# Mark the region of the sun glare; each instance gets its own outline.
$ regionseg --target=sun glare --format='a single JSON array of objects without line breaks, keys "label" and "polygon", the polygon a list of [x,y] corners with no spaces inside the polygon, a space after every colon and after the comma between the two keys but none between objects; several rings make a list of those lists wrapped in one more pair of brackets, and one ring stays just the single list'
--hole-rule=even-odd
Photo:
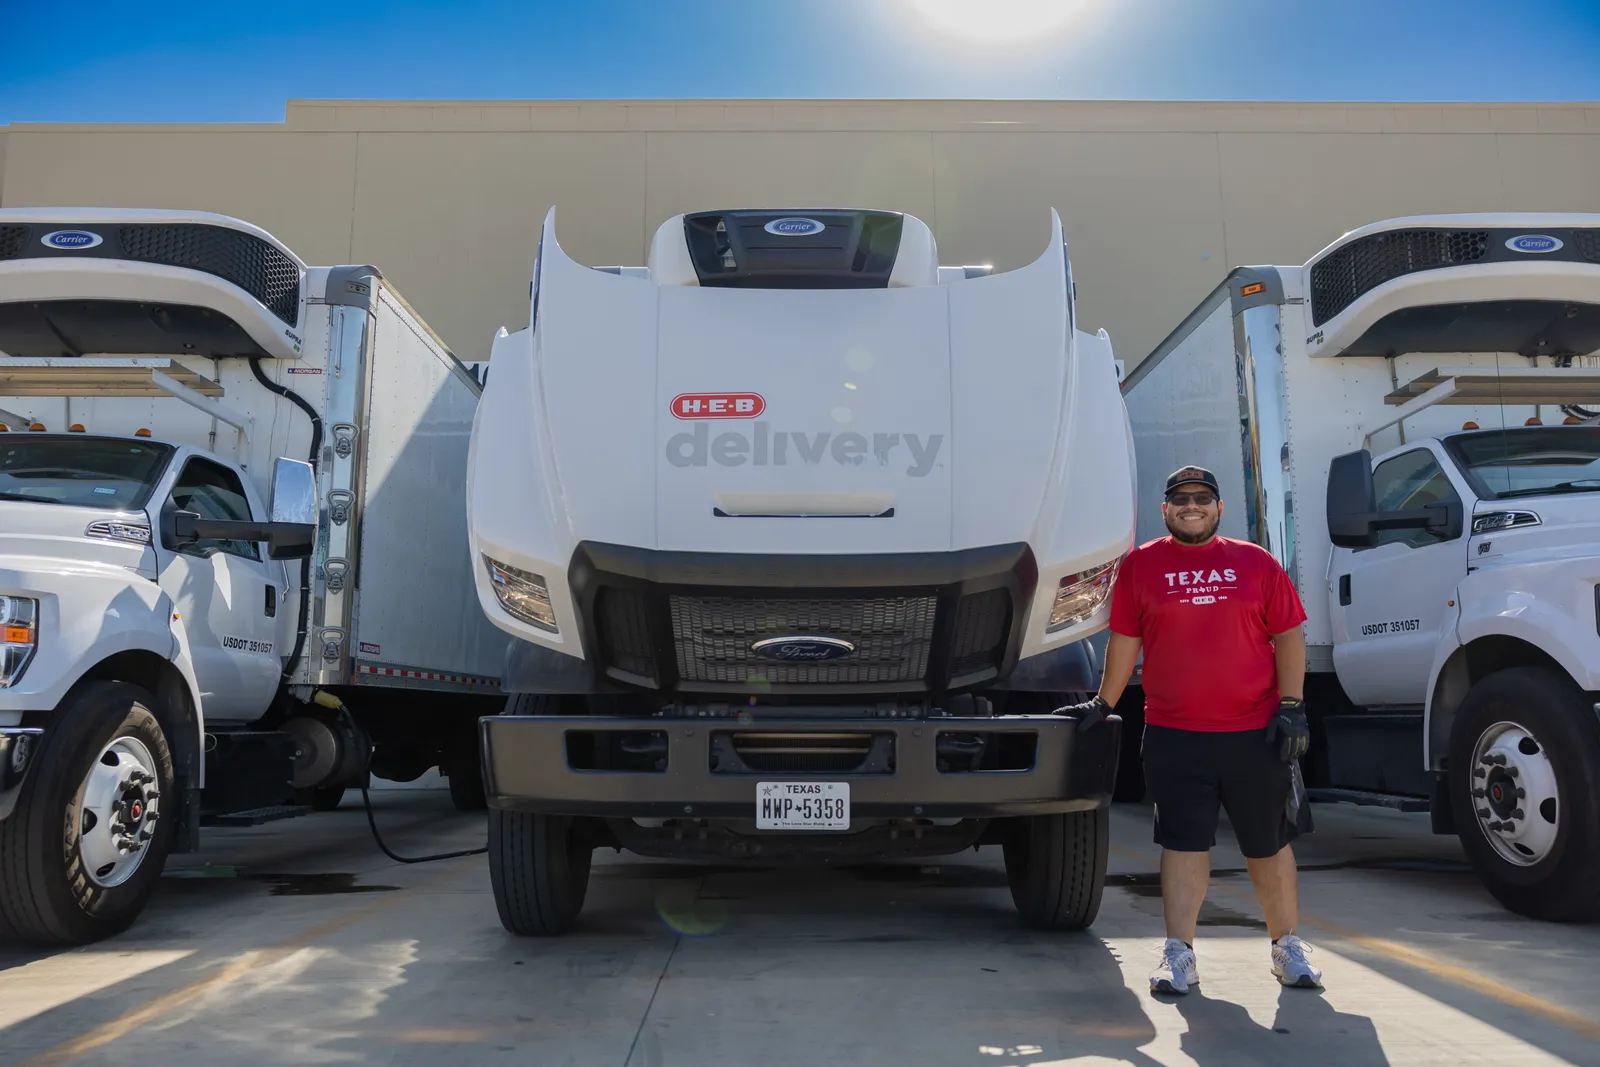
[{"label": "sun glare", "polygon": [[938,31],[960,39],[1000,43],[1026,41],[1062,30],[1085,10],[1088,0],[906,0],[908,7]]}]

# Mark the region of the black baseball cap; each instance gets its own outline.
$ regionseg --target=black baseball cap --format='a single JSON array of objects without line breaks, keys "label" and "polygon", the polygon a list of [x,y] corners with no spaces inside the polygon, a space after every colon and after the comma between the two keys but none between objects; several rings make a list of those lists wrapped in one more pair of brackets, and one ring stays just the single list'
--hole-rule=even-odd
[{"label": "black baseball cap", "polygon": [[1220,498],[1220,488],[1214,473],[1204,468],[1196,466],[1185,466],[1172,473],[1166,481],[1165,493],[1170,494],[1174,489],[1183,484],[1196,483],[1203,484],[1211,490]]}]

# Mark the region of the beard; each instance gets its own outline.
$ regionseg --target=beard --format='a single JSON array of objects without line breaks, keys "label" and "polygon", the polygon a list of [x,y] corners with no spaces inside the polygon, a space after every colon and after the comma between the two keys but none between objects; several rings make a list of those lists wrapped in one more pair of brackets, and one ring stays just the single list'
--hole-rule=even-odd
[{"label": "beard", "polygon": [[1168,530],[1175,540],[1183,544],[1194,545],[1202,544],[1210,540],[1214,537],[1220,523],[1220,515],[1210,519],[1199,533],[1187,532],[1179,528],[1171,514],[1165,514],[1164,520]]}]

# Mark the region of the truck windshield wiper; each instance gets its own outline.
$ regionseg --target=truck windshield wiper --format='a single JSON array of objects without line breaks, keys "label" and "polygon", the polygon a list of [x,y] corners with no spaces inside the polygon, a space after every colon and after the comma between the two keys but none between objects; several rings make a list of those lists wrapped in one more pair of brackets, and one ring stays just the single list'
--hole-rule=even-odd
[{"label": "truck windshield wiper", "polygon": [[1525,488],[1505,491],[1498,494],[1500,499],[1535,495],[1600,491],[1600,479],[1581,479],[1557,483],[1549,486]]},{"label": "truck windshield wiper", "polygon": [[0,500],[36,502],[53,502],[48,499],[15,492],[0,491]]}]

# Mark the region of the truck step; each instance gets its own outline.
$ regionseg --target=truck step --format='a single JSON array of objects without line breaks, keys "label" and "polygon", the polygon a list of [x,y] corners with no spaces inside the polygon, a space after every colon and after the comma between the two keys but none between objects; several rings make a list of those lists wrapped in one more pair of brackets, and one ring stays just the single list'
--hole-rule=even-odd
[{"label": "truck step", "polygon": [[1305,793],[1312,802],[1342,802],[1365,806],[1381,806],[1404,812],[1426,812],[1430,810],[1429,800],[1424,797],[1388,794],[1340,788],[1308,788]]},{"label": "truck step", "polygon": [[239,827],[255,826],[268,822],[310,814],[316,809],[309,805],[276,805],[202,817],[202,825],[212,826]]}]

